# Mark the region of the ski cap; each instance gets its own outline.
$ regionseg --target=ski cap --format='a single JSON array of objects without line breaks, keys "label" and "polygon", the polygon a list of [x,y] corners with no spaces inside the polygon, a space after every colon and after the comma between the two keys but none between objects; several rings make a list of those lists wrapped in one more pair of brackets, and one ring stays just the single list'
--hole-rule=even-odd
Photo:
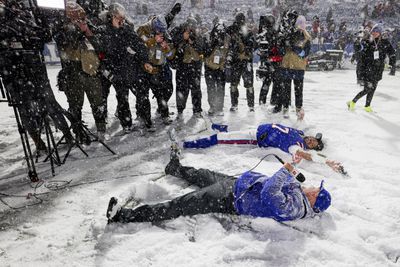
[{"label": "ski cap", "polygon": [[78,4],[74,2],[70,1],[69,0],[66,4],[66,8],[65,13],[66,11],[66,17],[73,21],[84,20],[86,19],[86,13],[84,9]]},{"label": "ski cap", "polygon": [[314,205],[313,210],[315,213],[319,213],[325,211],[331,204],[331,196],[329,192],[323,187],[324,181],[325,180],[322,180],[320,186],[320,191],[317,197],[316,201]]},{"label": "ski cap", "polygon": [[324,148],[324,143],[322,141],[322,133],[317,133],[315,137],[318,142],[318,144],[316,148],[315,149],[315,150],[320,151]]},{"label": "ski cap", "polygon": [[126,10],[123,5],[122,5],[118,3],[113,3],[109,6],[108,11],[109,16],[115,16],[119,15],[125,18],[126,16]]},{"label": "ski cap", "polygon": [[155,31],[161,33],[165,33],[167,30],[167,24],[165,18],[166,17],[161,16],[156,16],[152,22],[152,26]]},{"label": "ski cap", "polygon": [[372,33],[374,32],[382,34],[383,30],[380,24],[375,24],[372,29],[371,32]]},{"label": "ski cap", "polygon": [[297,17],[296,24],[295,24],[297,28],[304,30],[306,29],[306,24],[307,22],[305,17],[301,15]]}]

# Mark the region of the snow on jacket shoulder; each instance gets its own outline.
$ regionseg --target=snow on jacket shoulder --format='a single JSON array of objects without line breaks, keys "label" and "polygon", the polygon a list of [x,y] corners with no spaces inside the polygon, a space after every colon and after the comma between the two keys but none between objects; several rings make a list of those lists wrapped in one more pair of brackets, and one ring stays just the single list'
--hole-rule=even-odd
[{"label": "snow on jacket shoulder", "polygon": [[284,168],[282,168],[270,178],[260,173],[250,171],[245,173],[236,181],[234,189],[235,203],[236,212],[241,215],[248,215],[256,217],[265,217],[272,218],[278,221],[286,221],[300,219],[305,217],[307,212],[308,199],[304,195],[298,182],[294,180],[292,175]]}]

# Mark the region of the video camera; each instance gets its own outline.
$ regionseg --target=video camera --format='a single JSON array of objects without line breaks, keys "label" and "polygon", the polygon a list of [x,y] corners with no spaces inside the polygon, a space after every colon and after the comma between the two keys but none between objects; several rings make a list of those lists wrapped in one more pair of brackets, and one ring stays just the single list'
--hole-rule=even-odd
[{"label": "video camera", "polygon": [[33,11],[34,16],[38,19],[43,20],[48,27],[52,29],[56,28],[64,22],[65,18],[65,12],[66,0],[28,0],[32,2],[31,7]]}]

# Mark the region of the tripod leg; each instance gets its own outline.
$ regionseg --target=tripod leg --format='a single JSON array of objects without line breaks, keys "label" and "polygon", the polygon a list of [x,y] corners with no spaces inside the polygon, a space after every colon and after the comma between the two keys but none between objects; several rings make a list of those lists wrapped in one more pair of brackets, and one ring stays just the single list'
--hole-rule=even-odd
[{"label": "tripod leg", "polygon": [[61,162],[57,147],[56,143],[55,142],[52,130],[48,121],[46,119],[46,128],[48,129],[48,133],[50,137],[51,145],[52,143],[52,151],[51,156],[54,152],[56,158],[55,158],[57,165],[61,166]]},{"label": "tripod leg", "polygon": [[52,155],[52,151],[50,149],[51,145],[50,143],[50,139],[48,130],[48,126],[46,122],[45,128],[46,126],[45,130],[47,139],[48,151],[48,156],[50,159],[50,163],[51,167],[52,175],[55,176],[54,163],[53,157]]},{"label": "tripod leg", "polygon": [[[58,159],[60,163],[60,165],[64,163],[65,161],[65,159],[62,163],[58,153],[58,147],[62,142],[65,138],[65,135],[63,135],[59,141],[55,144],[54,149],[57,149]],[[48,156],[47,156],[44,161],[44,162],[48,160]],[[71,125],[69,129],[70,129],[71,131],[72,127]],[[54,138],[53,139],[54,141]]]},{"label": "tripod leg", "polygon": [[[66,161],[73,147],[74,146],[70,146],[67,152],[64,157],[62,164],[64,164]],[[77,146],[83,154],[87,157],[89,157],[88,155],[78,143],[75,143],[75,146]]]},{"label": "tripod leg", "polygon": [[90,157],[88,155],[83,149],[80,144],[76,144],[76,145],[86,157]]},{"label": "tripod leg", "polygon": [[17,103],[13,101],[9,91],[8,92],[7,87],[3,86],[3,79],[0,79],[0,87],[6,90],[2,90],[2,94],[3,96],[5,92],[5,95],[9,104],[9,106],[12,106],[17,124],[20,137],[23,148],[24,154],[28,169],[28,175],[31,181],[34,182],[38,182],[39,180],[36,170],[35,166],[35,162],[30,147],[28,136],[24,127],[21,122],[21,118],[20,111],[18,107],[22,105],[22,103]]},{"label": "tripod leg", "polygon": [[[43,118],[40,119],[40,123],[39,126],[40,124],[38,135],[40,138],[43,126]],[[36,154],[36,158],[35,163],[38,163],[39,158],[40,154],[39,156],[39,151],[37,151]]]},{"label": "tripod leg", "polygon": [[101,144],[114,155],[116,155],[116,153],[107,145],[101,140],[98,139],[97,136],[92,133],[86,126],[82,124],[82,128],[84,129],[86,134],[89,135],[91,135],[96,138],[94,139],[97,141]]},{"label": "tripod leg", "polygon": [[114,155],[116,155],[116,153],[107,145],[102,141],[100,140],[97,141],[100,143],[108,150]]},{"label": "tripod leg", "polygon": [[[39,180],[37,174],[33,157],[30,147],[28,136],[25,130],[21,124],[19,124],[19,128],[21,140],[28,168],[28,173],[29,177],[32,182],[38,182]],[[21,123],[20,122],[17,118],[17,123]]]},{"label": "tripod leg", "polygon": [[67,161],[66,160],[70,153],[72,149],[72,147],[73,146],[69,147],[67,152],[64,157],[62,164],[63,164]]}]

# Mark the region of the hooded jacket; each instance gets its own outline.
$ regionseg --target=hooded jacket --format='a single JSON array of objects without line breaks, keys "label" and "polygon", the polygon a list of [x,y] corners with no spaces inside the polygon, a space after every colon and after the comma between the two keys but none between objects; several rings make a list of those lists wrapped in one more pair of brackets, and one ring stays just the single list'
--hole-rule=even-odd
[{"label": "hooded jacket", "polygon": [[307,58],[310,52],[311,45],[310,40],[311,38],[307,31],[303,31],[297,30],[296,32],[288,36],[286,42],[286,46],[285,48],[286,52],[283,58],[282,63],[282,68],[294,70],[300,70],[305,71],[307,64]]},{"label": "hooded jacket", "polygon": [[245,25],[241,26],[236,22],[229,26],[226,32],[230,35],[229,55],[232,59],[230,60],[233,61],[228,63],[231,65],[238,63],[236,62],[245,61],[252,62],[253,58],[253,53],[256,46],[256,41],[253,33]]},{"label": "hooded jacket", "polygon": [[134,30],[133,26],[126,24],[120,28],[115,28],[109,24],[103,27],[99,33],[101,35],[100,42],[100,46],[99,50],[105,53],[105,58],[104,62],[105,68],[113,74],[116,80],[134,80],[143,74],[143,65],[148,62],[148,51],[144,43]]},{"label": "hooded jacket", "polygon": [[248,171],[238,178],[234,187],[234,203],[237,213],[241,215],[248,215],[256,217],[263,217],[272,218],[278,221],[287,221],[300,219],[315,215],[307,198],[303,192],[300,185],[286,169],[283,167],[271,177],[255,172]]},{"label": "hooded jacket", "polygon": [[[389,65],[394,66],[396,61],[396,57],[395,50],[387,39],[380,38],[373,40],[365,40],[361,42],[362,49],[360,53],[360,63],[361,79],[368,82],[379,82],[382,78],[382,74],[384,69],[386,56],[390,57],[389,58]],[[379,56],[376,60],[374,57],[374,53],[378,50]]]}]

